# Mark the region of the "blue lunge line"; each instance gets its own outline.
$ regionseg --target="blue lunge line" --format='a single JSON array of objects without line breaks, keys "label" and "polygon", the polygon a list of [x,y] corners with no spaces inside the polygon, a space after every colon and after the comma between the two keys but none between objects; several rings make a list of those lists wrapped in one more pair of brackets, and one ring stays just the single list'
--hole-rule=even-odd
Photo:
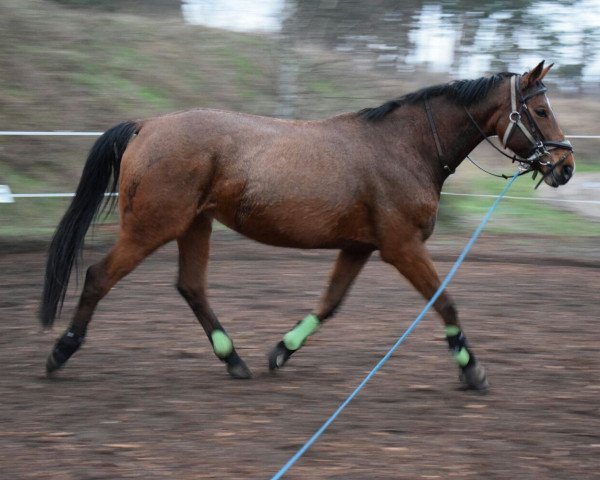
[{"label": "blue lunge line", "polygon": [[386,354],[369,373],[356,388],[327,420],[323,424],[313,435],[281,469],[273,476],[271,480],[279,480],[289,469],[312,445],[375,374],[391,356],[408,336],[416,327],[434,303],[453,278],[461,264],[477,239],[480,235],[500,201],[514,182],[520,173],[518,169],[513,176],[496,199],[474,232],[451,269],[443,281],[438,289],[417,317],[406,330]]}]

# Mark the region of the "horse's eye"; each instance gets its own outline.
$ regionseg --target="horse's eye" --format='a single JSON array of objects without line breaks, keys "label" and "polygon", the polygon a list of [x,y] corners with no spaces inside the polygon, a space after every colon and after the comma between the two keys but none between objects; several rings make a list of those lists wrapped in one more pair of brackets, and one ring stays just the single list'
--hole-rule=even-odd
[{"label": "horse's eye", "polygon": [[536,115],[540,117],[545,118],[547,117],[547,112],[545,108],[537,108],[539,109],[535,109],[535,111]]}]

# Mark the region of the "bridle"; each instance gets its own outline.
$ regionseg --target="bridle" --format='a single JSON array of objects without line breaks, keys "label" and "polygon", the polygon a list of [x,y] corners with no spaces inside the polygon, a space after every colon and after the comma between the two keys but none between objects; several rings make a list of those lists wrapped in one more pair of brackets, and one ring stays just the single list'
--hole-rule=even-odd
[{"label": "bridle", "polygon": [[[541,166],[549,167],[547,171],[542,177],[535,188],[539,187],[543,180],[550,175],[554,176],[555,169],[563,163],[573,153],[573,145],[568,141],[546,140],[529,109],[527,103],[531,98],[545,93],[547,89],[541,81],[536,82],[534,86],[523,91],[520,86],[521,75],[513,75],[510,79],[511,103],[511,111],[509,115],[509,124],[501,141],[504,148],[508,148],[507,144],[517,129],[521,131],[531,144],[531,147],[524,158],[516,154],[511,156],[500,149],[491,141],[466,108],[466,112],[471,121],[486,140],[500,153],[515,162],[519,163],[521,169],[520,176],[534,171],[533,178],[534,180]],[[564,149],[568,151],[554,164],[542,159],[549,155],[553,149]],[[521,121],[522,116],[526,117],[531,130]]]},{"label": "bridle", "polygon": [[[469,118],[486,141],[502,155],[519,164],[520,171],[519,175],[523,175],[533,171],[533,180],[542,167],[549,167],[535,187],[537,189],[544,179],[550,175],[554,177],[556,168],[560,166],[573,152],[573,146],[569,141],[546,140],[528,107],[527,103],[531,98],[545,93],[547,89],[541,81],[537,81],[534,86],[522,91],[521,86],[521,75],[516,74],[510,77],[511,109],[509,116],[509,124],[501,140],[503,147],[507,149],[507,145],[515,132],[519,129],[529,142],[531,146],[525,157],[515,154],[511,156],[499,148],[488,137],[466,107],[465,110]],[[426,114],[434,137],[438,158],[444,169],[449,175],[455,172],[447,163],[442,161],[443,155],[441,144],[429,103],[426,97],[424,101]],[[564,149],[568,151],[554,164],[544,159],[553,149]],[[489,174],[507,179],[512,177],[505,175],[500,175],[489,172],[478,165],[467,155],[468,159],[479,168]],[[524,115],[531,129],[531,131],[521,120]]]}]

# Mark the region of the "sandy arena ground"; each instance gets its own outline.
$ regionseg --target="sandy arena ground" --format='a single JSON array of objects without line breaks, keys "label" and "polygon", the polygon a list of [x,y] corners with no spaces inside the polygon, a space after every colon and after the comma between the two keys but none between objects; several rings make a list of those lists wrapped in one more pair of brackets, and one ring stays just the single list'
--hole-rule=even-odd
[{"label": "sandy arena ground", "polygon": [[[51,332],[42,332],[35,317],[43,278],[44,253],[4,250],[0,256],[0,355],[4,370],[0,377],[0,477],[4,479],[266,479],[272,477],[354,389],[423,308],[424,300],[376,254],[359,278],[342,310],[276,375],[268,372],[266,355],[283,334],[314,307],[336,252],[283,250],[260,245],[227,232],[215,232],[209,273],[211,303],[255,377],[249,381],[230,380],[188,307],[175,291],[176,251],[174,244],[161,249],[121,283],[101,302],[89,332],[87,343],[54,379],[44,378],[44,361],[54,341],[65,327],[79,293],[73,284],[62,318]],[[391,359],[284,478],[297,479],[600,479],[600,325],[598,317],[599,271],[598,240],[580,248],[556,244],[556,239],[484,237],[450,286],[473,349],[486,367],[492,388],[488,396],[458,390],[457,373],[447,349],[439,319],[431,312]],[[467,238],[436,239],[431,247],[439,272],[445,274]],[[99,259],[106,248],[86,251],[86,265]]]}]

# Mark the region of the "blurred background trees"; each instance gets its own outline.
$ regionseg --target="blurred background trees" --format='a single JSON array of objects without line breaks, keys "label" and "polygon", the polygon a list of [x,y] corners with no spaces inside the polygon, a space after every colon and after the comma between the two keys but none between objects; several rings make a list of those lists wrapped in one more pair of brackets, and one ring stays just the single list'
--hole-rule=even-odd
[{"label": "blurred background trees", "polygon": [[[600,105],[596,99],[600,84],[600,1],[582,0],[564,2],[518,1],[501,2],[451,1],[265,0],[250,2],[227,0],[4,0],[0,5],[0,130],[104,130],[116,122],[197,107],[219,108],[290,118],[318,118],[372,106],[420,87],[459,78],[473,78],[499,71],[523,71],[544,59],[558,64],[548,79],[551,97],[560,122],[567,133],[597,133]],[[0,184],[9,184],[14,192],[73,192],[92,138],[0,137]],[[51,199],[0,204],[0,235],[46,235],[55,225],[68,200]],[[456,225],[477,216],[486,201],[445,198],[440,218]],[[497,184],[465,164],[447,186],[463,191],[488,191]],[[577,141],[578,171],[600,171],[595,142]],[[486,167],[507,172],[513,169],[484,148],[475,155]],[[522,192],[532,196],[531,185],[525,181]],[[556,217],[556,210],[549,207],[548,216]],[[578,221],[550,222],[551,226]],[[536,217],[543,210],[535,206]]]}]

